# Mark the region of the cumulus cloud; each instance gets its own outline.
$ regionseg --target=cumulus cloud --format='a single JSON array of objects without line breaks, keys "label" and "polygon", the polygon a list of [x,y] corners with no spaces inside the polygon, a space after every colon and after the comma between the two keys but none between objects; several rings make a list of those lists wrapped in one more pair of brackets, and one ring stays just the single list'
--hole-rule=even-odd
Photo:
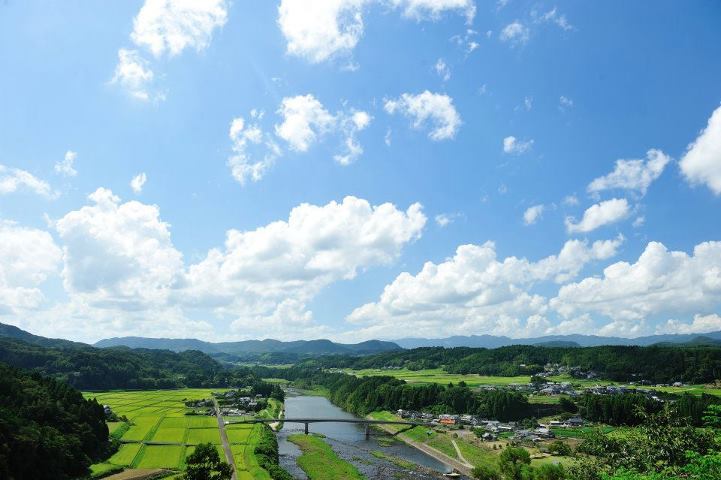
[{"label": "cumulus cloud", "polygon": [[302,0],[282,0],[278,9],[278,24],[287,44],[287,52],[292,55],[299,56],[313,63],[323,62],[332,58],[349,54],[357,45],[364,33],[363,13],[365,8],[373,4],[383,4],[402,10],[404,16],[418,20],[436,20],[447,11],[454,11],[464,14],[469,22],[475,14],[475,3],[471,0],[334,0],[319,2],[309,2]]},{"label": "cumulus cloud", "polygon": [[403,272],[390,284],[385,287],[378,301],[366,304],[356,309],[346,319],[360,326],[362,334],[369,337],[379,336],[386,337],[405,335],[410,331],[419,336],[436,334],[441,330],[448,333],[477,332],[518,335],[526,328],[535,332],[546,328],[550,325],[544,315],[548,310],[546,298],[532,292],[533,284],[543,281],[564,281],[576,276],[589,261],[607,259],[615,254],[623,239],[619,238],[613,240],[599,241],[589,245],[587,241],[569,240],[559,253],[535,262],[522,258],[510,257],[498,259],[493,241],[480,245],[460,245],[454,256],[441,263],[426,262],[421,271],[415,275]]},{"label": "cumulus cloud", "polygon": [[461,124],[461,119],[453,104],[453,99],[445,94],[432,93],[427,90],[417,95],[406,93],[402,94],[398,99],[385,101],[384,107],[387,113],[392,114],[399,113],[411,119],[413,129],[429,128],[429,138],[435,141],[453,139]]},{"label": "cumulus cloud", "polygon": [[524,153],[528,151],[532,148],[534,142],[532,139],[524,141],[520,140],[513,136],[509,136],[504,138],[503,143],[503,149],[504,153],[509,154],[519,155]]},{"label": "cumulus cloud", "polygon": [[499,35],[500,40],[508,43],[512,45],[522,45],[528,42],[530,35],[529,28],[517,20],[503,27]]},{"label": "cumulus cloud", "polygon": [[670,319],[664,324],[657,327],[656,332],[659,334],[669,333],[684,334],[698,334],[718,331],[721,330],[721,316],[714,314],[703,315],[697,314],[690,323]]},{"label": "cumulus cloud", "polygon": [[166,54],[173,56],[177,55],[187,48],[193,48],[197,51],[201,51],[208,47],[214,30],[223,26],[227,20],[228,1],[224,0],[185,0],[181,1],[167,0],[146,0],[134,20],[131,38],[136,45],[146,47],[156,58]]},{"label": "cumulus cloud", "polygon": [[118,52],[118,62],[116,66],[115,71],[110,83],[118,86],[127,92],[131,97],[141,101],[162,100],[164,95],[153,90],[154,74],[149,65],[149,62],[141,56],[137,50],[121,49]]},{"label": "cumulus cloud", "polygon": [[278,221],[251,231],[228,230],[223,248],[212,249],[204,260],[189,267],[179,291],[182,301],[213,308],[219,313],[239,319],[234,325],[238,328],[251,329],[260,327],[247,319],[281,318],[283,309],[292,309],[294,321],[308,322],[311,317],[304,311],[304,305],[328,285],[336,281],[352,279],[361,271],[375,265],[387,264],[396,259],[405,245],[419,237],[426,221],[420,204],[413,204],[405,212],[388,203],[372,207],[366,200],[347,196],[341,203],[331,202],[322,206],[302,204],[292,210],[287,221]]},{"label": "cumulus cloud", "polygon": [[280,106],[276,113],[279,118],[273,129],[274,136],[265,131],[261,125],[265,113],[252,109],[249,120],[239,116],[232,120],[229,133],[232,144],[233,155],[228,159],[228,164],[235,179],[244,186],[248,180],[259,181],[284,152],[279,143],[281,140],[290,150],[301,153],[306,152],[315,144],[325,137],[331,135],[339,139],[340,145],[333,158],[338,164],[346,166],[358,159],[363,152],[363,148],[358,139],[358,133],[364,130],[370,125],[372,118],[367,112],[350,108],[339,111],[334,114],[328,111],[319,100],[310,94],[283,98]]},{"label": "cumulus cloud", "polygon": [[0,220],[0,316],[10,314],[18,314],[25,310],[38,308],[45,298],[39,287],[51,276],[57,273],[62,255],[61,251],[47,232],[35,229],[22,227],[12,222]]},{"label": "cumulus cloud", "polygon": [[627,200],[615,198],[610,200],[600,202],[589,207],[584,213],[580,222],[576,223],[572,217],[567,217],[565,221],[567,231],[570,233],[587,233],[603,226],[611,224],[627,218],[630,214],[631,210]]},{"label": "cumulus cloud", "polygon": [[292,150],[303,152],[307,151],[310,145],[314,143],[318,137],[329,131],[335,124],[335,119],[312,94],[283,98],[278,114],[283,118],[282,122],[275,127],[275,131],[278,136],[287,142]]},{"label": "cumulus cloud", "polygon": [[52,198],[56,196],[56,194],[47,182],[36,177],[30,173],[24,170],[10,167],[0,164],[0,195],[14,193],[20,191],[28,191],[45,197]]},{"label": "cumulus cloud", "polygon": [[694,142],[690,144],[680,163],[680,168],[687,181],[694,185],[699,184],[705,184],[715,195],[721,195],[721,107],[718,107],[712,114],[705,129],[699,135]]},{"label": "cumulus cloud", "polygon": [[594,179],[587,187],[588,192],[594,194],[605,190],[616,189],[622,189],[636,191],[644,196],[652,182],[659,178],[667,164],[671,161],[671,158],[662,151],[655,149],[650,149],[646,155],[646,160],[640,159],[620,159],[616,161],[614,170],[610,173],[604,176]]},{"label": "cumulus cloud", "polygon": [[54,169],[55,172],[64,176],[73,177],[77,175],[77,172],[74,167],[74,162],[77,157],[77,153],[73,151],[68,150],[65,154],[63,160],[56,162]]},{"label": "cumulus cloud", "polygon": [[541,217],[545,208],[545,206],[541,204],[535,205],[528,208],[524,213],[523,217],[525,225],[531,225],[536,223]]},{"label": "cumulus cloud", "polygon": [[139,194],[141,193],[144,186],[147,180],[147,176],[143,171],[135,176],[131,179],[130,186],[134,193]]},{"label": "cumulus cloud", "polygon": [[63,245],[64,266],[62,276],[66,291],[88,305],[128,311],[138,310],[164,304],[167,298],[171,284],[182,271],[183,263],[181,254],[172,245],[169,225],[161,220],[158,207],[134,201],[124,203],[108,189],[100,188],[88,197],[91,204],[70,212],[56,222],[55,226]]},{"label": "cumulus cloud", "polygon": [[[561,287],[557,297],[551,301],[551,306],[565,317],[570,318],[580,313],[599,314],[613,320],[604,327],[603,334],[635,334],[644,325],[644,321],[652,316],[667,315],[671,313],[688,314],[717,311],[721,303],[721,242],[706,242],[696,245],[691,255],[681,251],[670,251],[660,242],[650,242],[635,263],[617,262],[605,268],[601,277],[591,277]],[[680,328],[694,328],[681,326],[676,321],[670,325]]]}]

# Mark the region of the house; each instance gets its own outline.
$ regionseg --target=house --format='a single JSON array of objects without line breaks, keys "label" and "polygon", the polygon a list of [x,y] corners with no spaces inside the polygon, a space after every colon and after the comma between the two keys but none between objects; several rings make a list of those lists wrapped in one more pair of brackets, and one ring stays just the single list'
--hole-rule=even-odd
[{"label": "house", "polygon": [[583,425],[584,423],[583,419],[579,417],[572,417],[567,420],[566,419],[565,425],[571,427],[578,427]]},{"label": "house", "polygon": [[443,425],[454,425],[458,423],[459,421],[459,417],[455,415],[443,414],[439,416],[439,423]]}]

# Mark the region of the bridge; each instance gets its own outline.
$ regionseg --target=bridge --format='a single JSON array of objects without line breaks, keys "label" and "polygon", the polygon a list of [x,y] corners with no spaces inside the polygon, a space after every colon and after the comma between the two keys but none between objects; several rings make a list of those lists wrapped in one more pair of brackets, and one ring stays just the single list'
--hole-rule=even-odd
[{"label": "bridge", "polygon": [[367,440],[370,436],[370,425],[404,425],[408,427],[395,432],[394,435],[398,434],[417,426],[432,426],[432,423],[420,422],[415,422],[400,420],[353,419],[319,418],[251,418],[253,419],[226,421],[226,425],[236,424],[273,423],[283,422],[286,423],[300,423],[304,424],[304,432],[307,436],[309,432],[309,424],[314,423],[353,423],[365,426],[365,434]]}]

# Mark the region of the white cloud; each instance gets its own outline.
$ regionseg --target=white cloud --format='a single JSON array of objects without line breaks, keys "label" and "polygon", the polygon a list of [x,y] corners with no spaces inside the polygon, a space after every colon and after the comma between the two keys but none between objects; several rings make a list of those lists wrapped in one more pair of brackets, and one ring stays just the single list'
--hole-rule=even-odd
[{"label": "white cloud", "polygon": [[275,126],[275,131],[277,135],[288,143],[291,149],[302,152],[307,151],[310,145],[314,143],[318,137],[324,134],[334,127],[336,120],[312,94],[284,98],[278,112],[284,120],[280,124]]},{"label": "white cloud", "polygon": [[434,68],[439,77],[444,81],[450,80],[451,74],[450,70],[448,66],[442,58],[439,58],[434,66]]},{"label": "white cloud", "polygon": [[439,227],[443,228],[449,225],[454,221],[462,215],[458,213],[443,213],[435,216],[434,219],[436,223]]},{"label": "white cloud", "polygon": [[563,199],[562,203],[567,206],[575,206],[579,204],[579,201],[576,195],[568,195]]},{"label": "white cloud", "polygon": [[514,136],[509,136],[504,138],[503,143],[503,149],[504,153],[511,154],[519,155],[524,153],[528,151],[532,148],[534,142],[532,139],[525,141],[519,140]]},{"label": "white cloud", "polygon": [[566,31],[574,30],[576,28],[570,24],[565,15],[558,13],[556,6],[552,9],[544,14],[537,17],[537,22],[549,22],[553,23],[563,30]]},{"label": "white cloud", "polygon": [[617,262],[605,268],[602,277],[590,277],[562,287],[551,305],[565,317],[571,317],[579,313],[598,313],[613,320],[605,327],[605,332],[627,334],[636,332],[648,318],[659,315],[680,314],[696,314],[717,311],[721,303],[721,242],[707,242],[696,245],[692,255],[679,251],[670,251],[661,243],[651,241],[635,263]]},{"label": "white cloud", "polygon": [[74,167],[74,162],[77,157],[77,153],[73,151],[68,150],[65,154],[63,160],[56,162],[54,169],[55,172],[62,175],[72,177],[77,175],[77,172]]},{"label": "white cloud", "polygon": [[287,50],[289,54],[303,57],[313,63],[319,63],[337,55],[346,54],[353,50],[363,34],[363,26],[362,9],[370,0],[333,0],[321,2],[309,2],[302,0],[282,0],[279,9],[278,23],[287,43]]},{"label": "white cloud", "polygon": [[562,95],[559,99],[559,108],[563,111],[564,111],[571,108],[575,105],[574,104],[573,100],[567,97]]},{"label": "white cloud", "polygon": [[373,118],[366,111],[354,111],[350,114],[338,114],[336,117],[338,127],[342,132],[344,137],[343,144],[345,148],[344,153],[334,155],[334,160],[341,165],[347,166],[352,163],[363,153],[363,149],[356,137],[357,133],[367,128]]},{"label": "white cloud", "polygon": [[515,45],[523,45],[530,39],[530,32],[528,28],[520,22],[516,20],[503,28],[499,35],[500,40]]},{"label": "white cloud", "polygon": [[333,157],[338,164],[346,166],[354,162],[363,152],[363,148],[357,138],[358,134],[370,125],[372,118],[367,112],[348,108],[332,114],[311,94],[283,98],[277,114],[281,119],[274,126],[275,137],[264,131],[261,125],[264,113],[253,109],[248,122],[242,117],[235,118],[231,123],[229,135],[232,142],[233,154],[228,161],[233,177],[243,186],[248,180],[259,181],[284,152],[277,142],[278,138],[286,143],[289,149],[298,152],[306,152],[324,137],[332,134],[339,138],[341,145],[338,152]]},{"label": "white cloud", "polygon": [[262,323],[254,324],[246,319],[278,318],[280,309],[294,307],[294,318],[305,321],[310,318],[301,308],[324,288],[333,282],[354,278],[360,271],[375,265],[387,264],[396,259],[405,245],[419,237],[426,221],[419,204],[412,204],[405,213],[388,203],[372,207],[367,201],[353,197],[346,197],[342,203],[332,202],[322,206],[302,204],[292,210],[287,221],[277,221],[252,231],[231,230],[227,232],[224,248],[211,250],[205,259],[189,268],[182,286],[178,292],[182,301],[215,308],[218,313],[242,319],[235,323],[236,328],[251,329],[265,328]]},{"label": "white cloud", "polygon": [[404,16],[418,20],[438,20],[445,11],[456,11],[464,15],[468,23],[471,23],[475,15],[476,9],[475,4],[473,0],[389,0],[392,4],[402,9]]},{"label": "white cloud", "polygon": [[214,30],[223,26],[227,20],[228,1],[224,0],[146,0],[134,21],[134,28],[130,38],[136,45],[146,47],[156,58],[166,54],[173,56],[180,54],[185,48],[193,48],[197,51],[201,51],[208,47]]},{"label": "white cloud", "polygon": [[18,314],[23,310],[39,308],[45,298],[39,287],[52,275],[57,273],[62,253],[48,233],[40,230],[21,227],[12,222],[0,220],[0,316],[7,314]]},{"label": "white cloud", "polygon": [[141,193],[144,186],[147,180],[147,175],[143,172],[142,172],[135,176],[131,179],[130,186],[134,193],[139,194]]},{"label": "white cloud", "polygon": [[672,319],[670,319],[664,324],[656,328],[656,333],[661,334],[669,333],[686,334],[697,334],[713,332],[721,330],[721,316],[713,313],[706,315],[694,315],[692,322],[688,323]]},{"label": "white cloud", "polygon": [[565,222],[568,233],[587,233],[603,226],[608,225],[627,218],[631,212],[627,199],[622,199],[614,198],[614,199],[603,201],[588,208],[584,213],[580,222],[576,223],[572,217],[567,217]]},{"label": "white cloud", "polygon": [[595,179],[588,185],[587,189],[589,193],[597,193],[605,190],[614,189],[621,189],[637,191],[644,196],[652,182],[659,178],[667,164],[671,161],[670,157],[659,150],[655,149],[650,149],[646,155],[646,162],[642,159],[633,159],[629,160],[623,159],[616,160],[613,172],[601,177]]},{"label": "white cloud", "polygon": [[541,217],[545,208],[545,206],[541,204],[535,205],[530,207],[525,211],[523,216],[525,225],[531,225],[536,223]]},{"label": "white cloud", "polygon": [[402,94],[398,99],[385,101],[384,108],[389,114],[400,113],[411,119],[413,128],[419,129],[426,127],[430,128],[428,137],[435,141],[452,139],[460,128],[461,119],[453,104],[453,99],[445,94],[432,93],[427,90],[419,94],[415,95],[407,93]]},{"label": "white cloud", "polygon": [[721,195],[721,107],[718,107],[712,114],[708,121],[707,127],[701,132],[694,142],[690,144],[684,156],[680,162],[680,167],[683,174],[691,184],[705,184],[715,195]]},{"label": "white cloud", "polygon": [[47,182],[36,177],[27,171],[10,167],[0,164],[0,195],[14,193],[20,191],[28,191],[49,198],[54,198],[56,194]]},{"label": "white cloud", "polygon": [[172,246],[169,225],[161,220],[158,207],[134,201],[123,203],[109,190],[100,188],[88,197],[92,204],[70,212],[56,222],[56,229],[63,243],[64,268],[62,274],[66,291],[76,300],[91,306],[126,311],[135,311],[165,304],[171,285],[182,271],[182,255]]},{"label": "white cloud", "polygon": [[642,227],[645,223],[646,219],[645,220],[645,216],[641,215],[642,216],[638,216],[633,222],[632,225],[634,228],[638,228]]},{"label": "white cloud", "polygon": [[606,259],[615,254],[623,239],[619,239],[596,242],[590,246],[586,241],[571,240],[566,243],[560,253],[535,262],[513,257],[497,260],[495,245],[491,241],[481,245],[463,245],[458,247],[454,256],[441,263],[426,262],[421,271],[415,275],[404,272],[385,288],[378,301],[358,307],[348,317],[348,321],[361,326],[360,337],[379,337],[407,336],[411,330],[414,336],[435,335],[441,330],[450,334],[466,332],[482,332],[518,336],[530,323],[531,329],[545,328],[548,324],[543,317],[547,310],[547,299],[530,291],[536,282],[553,280],[564,281],[578,274],[589,261]]},{"label": "white cloud", "polygon": [[228,165],[235,180],[244,185],[250,180],[255,182],[261,179],[274,162],[282,153],[280,148],[270,134],[264,132],[259,123],[263,115],[254,109],[249,117],[253,123],[247,123],[243,117],[237,117],[230,122],[229,136],[232,142],[233,155],[228,160]]},{"label": "white cloud", "polygon": [[312,2],[301,0],[282,0],[278,9],[278,24],[287,43],[287,52],[292,55],[299,56],[313,63],[319,63],[340,56],[349,55],[364,35],[363,9],[372,4],[388,5],[402,10],[404,16],[418,20],[437,20],[445,11],[456,11],[464,14],[470,23],[475,13],[475,3],[471,0],[331,0]]},{"label": "white cloud", "polygon": [[154,74],[149,65],[148,61],[143,58],[137,50],[120,49],[118,52],[118,60],[113,77],[110,82],[111,84],[118,85],[132,97],[141,101],[160,100],[164,100],[164,94],[153,92],[151,87],[154,82]]}]

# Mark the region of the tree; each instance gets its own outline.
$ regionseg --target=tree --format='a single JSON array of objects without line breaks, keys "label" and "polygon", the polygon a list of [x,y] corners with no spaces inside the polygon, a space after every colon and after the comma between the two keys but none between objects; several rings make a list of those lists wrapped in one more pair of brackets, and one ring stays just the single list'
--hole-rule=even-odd
[{"label": "tree", "polygon": [[527,475],[531,461],[529,452],[523,448],[508,447],[500,454],[499,461],[499,466],[504,479],[511,480],[523,480]]},{"label": "tree", "polygon": [[195,450],[187,459],[186,464],[187,464],[185,476],[185,480],[230,480],[232,473],[231,465],[221,461],[217,450],[213,444],[209,443],[204,443],[196,446]]},{"label": "tree", "polygon": [[474,467],[471,473],[472,477],[477,480],[501,480],[500,473],[496,469],[489,467],[485,465],[479,465]]},{"label": "tree", "polygon": [[563,480],[568,478],[566,474],[565,470],[563,466],[559,464],[543,464],[535,470],[534,475],[534,480]]}]

